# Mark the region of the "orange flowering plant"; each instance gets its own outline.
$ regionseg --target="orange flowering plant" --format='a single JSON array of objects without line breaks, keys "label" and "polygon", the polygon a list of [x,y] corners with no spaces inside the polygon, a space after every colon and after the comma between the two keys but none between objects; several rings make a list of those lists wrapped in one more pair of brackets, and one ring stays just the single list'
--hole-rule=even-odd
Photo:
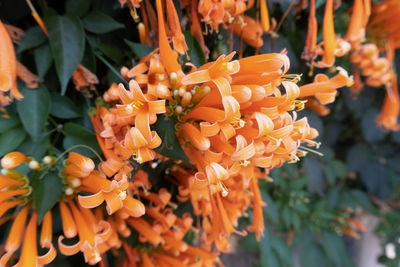
[{"label": "orange flowering plant", "polygon": [[[296,260],[291,251],[301,248],[300,264],[307,267],[314,257],[339,265],[352,264],[344,245],[342,235],[357,239],[366,229],[356,216],[362,213],[375,211],[371,201],[377,198],[395,197],[396,178],[398,168],[391,172],[379,165],[397,151],[377,149],[372,143],[382,141],[387,137],[383,129],[397,131],[399,107],[395,66],[396,30],[387,25],[394,24],[399,6],[395,0],[375,4],[368,0],[356,0],[349,6],[339,7],[340,1],[293,1],[290,5],[264,0],[118,0],[51,1],[33,2],[25,0],[25,10],[13,8],[12,1],[4,1],[6,13],[0,12],[0,165],[0,266],[88,265],[109,266],[228,266],[233,264],[226,253],[239,252],[238,243],[246,244],[248,249],[254,249],[263,266],[292,266]],[[364,140],[357,140],[359,128],[343,127],[349,130],[340,136],[340,124],[355,118],[340,109],[346,101],[349,109],[356,108],[364,94],[361,90],[364,86],[385,87],[386,93],[381,112],[374,123],[377,112],[360,108]],[[347,8],[347,25],[336,25],[336,13]],[[377,186],[371,175],[387,175],[382,180],[383,186]],[[375,160],[369,152],[373,150],[382,154]],[[355,144],[349,151],[344,148],[351,142]]]}]

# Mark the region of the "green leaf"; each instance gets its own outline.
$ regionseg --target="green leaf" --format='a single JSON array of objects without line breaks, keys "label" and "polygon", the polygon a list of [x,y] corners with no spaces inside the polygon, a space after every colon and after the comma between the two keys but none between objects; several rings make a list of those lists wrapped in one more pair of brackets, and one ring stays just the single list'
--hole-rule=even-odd
[{"label": "green leaf", "polygon": [[10,152],[12,151],[20,145],[23,141],[25,139],[26,133],[22,128],[18,127],[16,128],[10,129],[0,135],[0,157],[4,156],[5,154]]},{"label": "green leaf", "polygon": [[279,213],[277,208],[273,200],[270,195],[266,192],[265,191],[261,191],[262,200],[267,204],[267,205],[263,207],[263,211],[265,215],[265,217],[272,221],[275,224],[273,225],[278,225],[279,221]]},{"label": "green leaf", "polygon": [[362,132],[365,138],[368,142],[375,142],[383,140],[385,138],[386,134],[383,129],[383,128],[377,126],[376,121],[376,117],[378,116],[379,112],[379,111],[373,108],[367,110],[362,117],[361,122],[361,124]]},{"label": "green leaf", "polygon": [[315,243],[308,243],[310,244],[300,247],[300,263],[302,267],[317,266],[327,266],[326,263],[326,259],[323,251],[320,246],[319,246]]},{"label": "green leaf", "polygon": [[190,58],[190,62],[194,64],[197,68],[204,64],[206,60],[205,61],[205,56],[202,49],[200,44],[196,38],[191,35],[190,31],[185,31],[184,34],[186,43],[188,47],[188,54]]},{"label": "green leaf", "polygon": [[336,174],[336,176],[342,179],[346,178],[347,172],[347,167],[342,161],[338,160],[335,160],[331,162],[331,166],[332,166]]},{"label": "green leaf", "polygon": [[19,146],[17,150],[25,154],[33,157],[37,159],[40,159],[45,156],[50,144],[50,139],[48,135],[44,136],[42,136],[42,137],[39,141],[35,142],[30,138],[26,138],[23,143]]},{"label": "green leaf", "polygon": [[377,162],[368,165],[363,168],[360,173],[361,180],[366,187],[368,191],[373,193],[381,198],[387,198],[391,194],[394,189],[391,186],[389,182],[389,178],[386,167],[381,164]]},{"label": "green leaf", "polygon": [[113,82],[121,82],[127,86],[128,86],[128,84],[127,82],[115,68],[102,56],[98,52],[94,51],[95,56],[99,59],[109,68],[108,71],[109,71],[108,75],[108,77],[110,73],[112,73],[115,79],[114,78]]},{"label": "green leaf", "polygon": [[38,173],[38,175],[33,176],[30,182],[33,190],[32,189],[33,200],[34,206],[37,212],[38,218],[38,224],[40,224],[46,212],[52,208],[58,201],[62,193],[63,189],[63,185],[61,179],[56,171],[50,171],[41,178]]},{"label": "green leaf", "polygon": [[79,19],[76,15],[71,14],[64,16],[60,16],[53,11],[47,11],[45,15],[46,28],[48,29],[50,46],[55,63],[56,70],[61,84],[61,91],[64,96],[69,81],[72,74],[75,71],[83,56],[85,44],[84,31]]},{"label": "green leaf", "polygon": [[151,53],[153,50],[152,48],[147,45],[138,43],[132,42],[126,39],[124,39],[125,42],[136,56],[140,59]]},{"label": "green leaf", "polygon": [[292,252],[291,251],[285,240],[273,234],[271,236],[272,242],[271,247],[272,245],[272,250],[276,252],[281,263],[286,264],[290,266],[294,265],[293,264]]},{"label": "green leaf", "polygon": [[266,267],[279,267],[279,261],[274,253],[271,248],[271,234],[269,229],[268,226],[264,232],[264,236],[260,241],[259,246],[261,258],[261,266]]},{"label": "green leaf", "polygon": [[39,77],[43,79],[47,73],[53,61],[52,55],[51,54],[50,47],[48,43],[47,43],[37,47],[34,51],[34,58],[36,67]]},{"label": "green leaf", "polygon": [[90,0],[78,0],[80,1],[72,0],[67,0],[66,3],[65,8],[67,13],[75,14],[76,15],[80,17],[84,15],[89,9],[92,1]]},{"label": "green leaf", "polygon": [[55,92],[52,92],[50,96],[51,96],[51,105],[50,114],[58,118],[64,119],[68,119],[77,118],[81,116],[79,108],[78,108],[70,98],[61,95]]},{"label": "green leaf", "polygon": [[33,90],[32,89],[28,89],[24,86],[19,86],[20,90],[24,97],[21,101],[17,101],[17,110],[21,121],[27,133],[31,136],[34,141],[38,141],[38,140],[42,133],[43,129],[48,117],[50,109],[50,96],[46,87],[41,83],[38,88]]},{"label": "green leaf", "polygon": [[106,43],[100,43],[97,47],[100,51],[113,61],[116,63],[118,63],[122,58],[122,52],[120,48],[114,45]]},{"label": "green leaf", "polygon": [[324,166],[323,171],[326,179],[329,185],[334,185],[336,181],[336,174],[334,168],[330,165],[329,164]]},{"label": "green leaf", "polygon": [[170,158],[173,160],[182,160],[189,164],[189,160],[181,147],[180,143],[175,134],[175,121],[173,117],[169,117],[164,114],[158,115],[157,121],[154,126],[155,130],[159,135],[162,141],[161,145],[154,150],[158,153],[162,155]]},{"label": "green leaf", "polygon": [[332,260],[335,264],[335,266],[353,266],[353,265],[347,253],[346,252],[342,238],[341,238],[336,234],[330,232],[324,231],[321,235],[321,244],[325,252],[331,261]]},{"label": "green leaf", "polygon": [[309,192],[313,193],[317,193],[321,195],[322,195],[324,186],[323,176],[321,167],[319,162],[314,158],[310,157],[306,157],[304,160],[304,168],[305,172],[309,178],[308,187]]},{"label": "green leaf", "polygon": [[26,30],[19,44],[17,49],[17,53],[20,53],[24,51],[38,46],[43,43],[47,40],[47,38],[39,26],[35,26]]},{"label": "green leaf", "polygon": [[[97,142],[95,134],[84,127],[75,123],[69,122],[64,125],[63,130],[66,137],[65,137],[63,141],[63,146],[65,150],[73,146],[78,145],[83,145],[88,146],[95,150],[96,152],[100,154],[101,150]],[[92,158],[96,156],[90,150],[85,148],[80,147],[72,150],[83,155]]]},{"label": "green leaf", "polygon": [[86,30],[87,30],[93,33],[101,34],[109,32],[115,30],[120,29],[125,27],[124,24],[119,23],[109,16],[103,13],[97,11],[93,11],[83,18],[83,24]]},{"label": "green leaf", "polygon": [[9,113],[9,118],[0,117],[0,133],[3,133],[12,128],[16,127],[20,122],[20,121],[17,115],[13,113]]}]

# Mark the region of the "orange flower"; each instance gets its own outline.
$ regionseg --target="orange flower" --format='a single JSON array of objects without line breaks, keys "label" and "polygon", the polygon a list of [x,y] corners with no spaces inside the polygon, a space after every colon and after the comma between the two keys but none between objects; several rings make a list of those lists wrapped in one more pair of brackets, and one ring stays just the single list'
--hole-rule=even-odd
[{"label": "orange flower", "polygon": [[397,76],[393,73],[391,85],[386,88],[386,94],[383,105],[381,113],[377,119],[377,124],[383,126],[386,128],[391,130],[396,131],[400,129],[400,125],[398,122],[398,118],[400,111],[400,102],[398,90],[397,80]]},{"label": "orange flower", "polygon": [[87,208],[93,208],[101,205],[105,200],[107,204],[106,209],[108,214],[110,215],[123,207],[134,217],[139,217],[143,215],[145,211],[144,205],[139,201],[128,196],[127,195],[126,190],[128,187],[128,183],[126,177],[119,181],[111,181],[99,175],[95,174],[91,174],[86,178],[82,180],[83,190],[88,191],[95,194],[88,196],[78,196],[78,199],[81,206]]},{"label": "orange flower", "polygon": [[180,21],[173,2],[172,0],[166,0],[167,12],[170,29],[172,33],[172,39],[174,47],[174,50],[181,54],[185,54],[187,52],[188,48],[185,41],[185,38],[182,32],[180,25]]},{"label": "orange flower", "polygon": [[323,104],[327,104],[333,102],[337,93],[336,90],[341,87],[350,85],[352,81],[348,76],[347,72],[338,66],[337,70],[340,72],[337,75],[330,79],[324,74],[319,74],[315,76],[313,83],[301,86],[300,89],[300,97],[314,96]]},{"label": "orange flower", "polygon": [[[109,248],[106,246],[100,246],[104,243],[109,239],[112,234],[112,232],[110,224],[104,221],[97,221],[94,225],[88,220],[87,216],[84,217],[82,212],[78,209],[72,201],[68,202],[73,214],[73,221],[77,228],[79,236],[79,241],[74,245],[66,245],[62,243],[64,236],[60,236],[58,240],[58,246],[61,253],[65,255],[73,255],[82,250],[86,262],[91,265],[98,263],[101,259],[100,254],[104,252],[103,249],[107,250]],[[87,212],[91,212],[88,209]],[[63,228],[64,226],[64,220],[63,222]]]},{"label": "orange flower", "polygon": [[23,98],[22,94],[18,91],[16,79],[17,77],[17,66],[15,53],[13,45],[9,35],[6,29],[0,20],[0,56],[1,54],[0,63],[0,93],[8,92],[11,88],[10,96],[19,99]]},{"label": "orange flower", "polygon": [[244,41],[251,46],[255,47],[259,47],[263,46],[263,42],[262,35],[264,30],[266,29],[262,27],[264,26],[265,27],[269,25],[263,25],[258,22],[250,17],[244,15],[240,18],[234,21],[230,29],[232,30],[234,34],[241,38],[243,38]]},{"label": "orange flower", "polygon": [[11,169],[15,168],[20,165],[27,160],[27,158],[23,153],[14,151],[16,152],[11,152],[6,154],[1,160],[1,164],[2,168],[7,169]]},{"label": "orange flower", "polygon": [[316,47],[318,28],[318,24],[316,19],[315,6],[315,0],[310,0],[309,17],[307,33],[306,41],[304,50],[302,55],[302,59],[303,58],[307,60],[314,60],[317,56],[316,50],[315,52]]},{"label": "orange flower", "polygon": [[336,47],[335,32],[334,26],[333,9],[333,0],[328,0],[326,1],[325,10],[323,24],[323,40],[324,50],[322,60],[320,63],[320,66],[327,67],[331,66],[334,64],[335,60],[335,55],[334,55]]}]

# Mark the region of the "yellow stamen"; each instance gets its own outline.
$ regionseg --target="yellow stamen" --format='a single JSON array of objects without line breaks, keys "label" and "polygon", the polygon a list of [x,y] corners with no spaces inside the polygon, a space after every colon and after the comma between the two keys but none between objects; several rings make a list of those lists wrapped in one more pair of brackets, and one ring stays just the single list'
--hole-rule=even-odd
[{"label": "yellow stamen", "polygon": [[307,100],[294,100],[294,104],[297,109],[296,111],[300,111],[304,109],[305,107],[305,102],[306,104]]},{"label": "yellow stamen", "polygon": [[287,74],[282,76],[281,81],[289,81],[293,82],[297,84],[301,79],[302,74],[298,75],[300,74]]},{"label": "yellow stamen", "polygon": [[225,183],[220,182],[219,185],[222,191],[222,197],[226,197],[228,194],[229,193],[227,187],[223,184]]},{"label": "yellow stamen", "polygon": [[244,161],[240,161],[239,164],[244,167],[247,167],[251,162],[247,160],[242,160]]},{"label": "yellow stamen", "polygon": [[316,149],[320,149],[319,148],[321,144],[321,142],[317,142],[312,140],[306,139],[305,141],[309,147],[315,147]]},{"label": "yellow stamen", "polygon": [[245,126],[245,124],[246,124],[244,120],[235,118],[231,123],[231,124],[235,129],[239,129]]},{"label": "yellow stamen", "polygon": [[127,196],[127,194],[125,190],[124,191],[120,190],[119,189],[118,197],[120,200],[124,200]]}]

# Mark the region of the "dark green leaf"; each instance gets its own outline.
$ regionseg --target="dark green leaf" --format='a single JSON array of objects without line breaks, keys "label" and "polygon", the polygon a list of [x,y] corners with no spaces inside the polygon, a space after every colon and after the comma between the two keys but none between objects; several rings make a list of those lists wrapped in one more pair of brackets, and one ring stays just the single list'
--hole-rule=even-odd
[{"label": "dark green leaf", "polygon": [[[63,131],[64,130],[65,137],[63,141],[63,146],[65,150],[73,146],[78,145],[84,145],[90,147],[100,154],[101,152],[100,148],[98,145],[95,134],[84,127],[75,123],[69,122],[64,125]],[[90,150],[85,148],[80,147],[73,150],[74,151],[81,154],[92,158],[96,156]]]},{"label": "dark green leaf", "polygon": [[113,61],[116,63],[120,61],[122,58],[122,53],[121,49],[114,45],[106,43],[100,43],[97,47],[100,51]]},{"label": "dark green leaf", "polygon": [[309,243],[308,245],[302,246],[300,248],[300,263],[302,267],[319,266],[326,266],[326,261],[324,253],[322,249],[315,243]]},{"label": "dark green leaf", "polygon": [[10,129],[0,135],[0,157],[4,156],[7,153],[12,151],[20,145],[23,141],[26,135],[26,133],[22,128],[18,127],[16,128]]},{"label": "dark green leaf", "polygon": [[58,118],[67,119],[77,118],[81,116],[79,108],[74,104],[74,102],[67,97],[59,94],[55,92],[51,92],[51,105],[50,114]]},{"label": "dark green leaf", "polygon": [[138,43],[132,42],[126,39],[124,39],[125,42],[130,48],[136,56],[140,59],[151,53],[153,50],[152,48],[146,45]]},{"label": "dark green leaf", "polygon": [[329,185],[334,185],[336,180],[336,174],[334,168],[330,165],[328,164],[324,166],[323,171],[324,174],[327,181]]},{"label": "dark green leaf", "polygon": [[35,26],[26,30],[19,44],[17,49],[17,53],[20,53],[28,49],[30,49],[36,47],[45,42],[47,38],[39,26]]},{"label": "dark green leaf", "polygon": [[185,36],[185,40],[188,47],[188,54],[190,58],[190,62],[194,64],[197,68],[204,64],[205,62],[205,56],[202,49],[200,44],[196,38],[192,36],[190,32],[185,30],[184,34]]},{"label": "dark green leaf", "polygon": [[366,146],[361,144],[356,144],[358,145],[353,146],[348,150],[346,158],[346,162],[347,166],[350,171],[360,171],[365,166],[370,164],[371,160],[371,153]]},{"label": "dark green leaf", "polygon": [[34,206],[37,212],[38,218],[38,223],[40,224],[45,213],[53,207],[58,201],[62,193],[63,189],[63,185],[61,179],[56,171],[50,171],[42,177],[38,175],[34,176],[31,181],[32,191]]},{"label": "dark green leaf", "polygon": [[279,262],[275,254],[272,250],[271,245],[271,234],[269,228],[267,227],[264,232],[264,236],[260,241],[259,246],[261,258],[261,266],[266,267],[280,267]]},{"label": "dark green leaf", "polygon": [[385,167],[379,163],[375,162],[364,167],[360,172],[361,179],[369,191],[377,195],[381,198],[388,198],[393,189],[390,185],[388,176],[387,171]]},{"label": "dark green leaf", "polygon": [[306,157],[304,160],[304,168],[305,172],[309,178],[308,187],[309,192],[313,193],[317,193],[321,195],[322,195],[324,186],[322,171],[320,164],[315,158],[310,157]]},{"label": "dark green leaf", "polygon": [[285,240],[277,236],[272,234],[271,236],[272,238],[272,242],[271,247],[272,245],[272,250],[275,251],[279,258],[281,263],[284,264],[291,266],[293,265],[292,253],[290,249]]},{"label": "dark green leaf", "polygon": [[33,90],[32,89],[28,89],[24,86],[19,86],[20,90],[24,97],[21,101],[17,101],[17,110],[23,125],[27,133],[31,136],[34,141],[37,141],[41,135],[49,114],[50,108],[50,96],[46,87],[41,83],[38,88]]},{"label": "dark green leaf", "polygon": [[262,200],[267,204],[267,205],[263,207],[264,215],[265,213],[266,218],[270,219],[275,225],[278,225],[279,221],[279,213],[277,208],[273,200],[267,192],[263,191],[261,191]]},{"label": "dark green leaf", "polygon": [[325,252],[331,261],[332,260],[335,264],[335,266],[353,266],[353,265],[347,253],[346,252],[342,238],[341,238],[336,234],[330,232],[324,231],[321,236],[321,244]]},{"label": "dark green leaf", "polygon": [[347,173],[347,168],[345,164],[341,161],[339,160],[335,160],[331,162],[331,165],[335,172],[337,177],[344,179],[346,177]]},{"label": "dark green leaf", "polygon": [[38,74],[39,77],[43,79],[48,71],[52,63],[53,59],[51,54],[50,47],[48,43],[47,43],[40,46],[34,50],[34,55],[35,63]]},{"label": "dark green leaf", "polygon": [[384,139],[386,135],[383,129],[382,128],[377,126],[376,121],[376,117],[378,116],[379,112],[378,110],[371,108],[373,109],[368,109],[362,117],[361,122],[361,124],[362,132],[365,138],[368,142],[376,142]]},{"label": "dark green leaf", "polygon": [[113,82],[121,82],[128,86],[128,84],[126,81],[116,69],[102,56],[101,56],[99,52],[94,51],[95,56],[99,59],[109,68],[108,71],[109,71],[108,76],[111,71],[114,77]]},{"label": "dark green leaf", "polygon": [[19,151],[25,154],[33,157],[37,159],[40,159],[45,156],[46,153],[50,144],[50,139],[48,135],[47,136],[43,136],[40,140],[36,142],[32,141],[29,137],[25,139],[23,143],[18,147],[18,151]]},{"label": "dark green leaf", "polygon": [[0,118],[0,133],[3,133],[12,128],[16,127],[20,122],[18,116],[13,113],[9,113],[9,118],[4,118],[2,115]]},{"label": "dark green leaf", "polygon": [[83,56],[85,44],[84,31],[79,19],[76,15],[71,14],[64,16],[59,16],[53,11],[48,11],[45,16],[45,20],[49,35],[50,48],[55,62],[56,71],[61,83],[61,90],[62,94],[65,94],[66,88],[73,72],[75,71]]},{"label": "dark green leaf", "polygon": [[162,155],[170,158],[174,160],[182,160],[189,164],[189,160],[186,155],[182,149],[180,144],[175,134],[175,122],[173,117],[169,117],[163,114],[158,116],[157,121],[154,126],[155,129],[161,138],[162,142],[160,146],[154,150],[158,153]]},{"label": "dark green leaf", "polygon": [[80,17],[84,15],[89,9],[91,4],[91,0],[78,0],[80,1],[72,0],[67,0],[66,3],[66,12],[69,13],[74,14]]},{"label": "dark green leaf", "polygon": [[115,30],[119,29],[124,28],[124,25],[114,20],[114,19],[107,15],[103,13],[96,11],[94,11],[85,16],[82,21],[85,28],[87,30],[94,33],[100,34],[109,32]]}]

